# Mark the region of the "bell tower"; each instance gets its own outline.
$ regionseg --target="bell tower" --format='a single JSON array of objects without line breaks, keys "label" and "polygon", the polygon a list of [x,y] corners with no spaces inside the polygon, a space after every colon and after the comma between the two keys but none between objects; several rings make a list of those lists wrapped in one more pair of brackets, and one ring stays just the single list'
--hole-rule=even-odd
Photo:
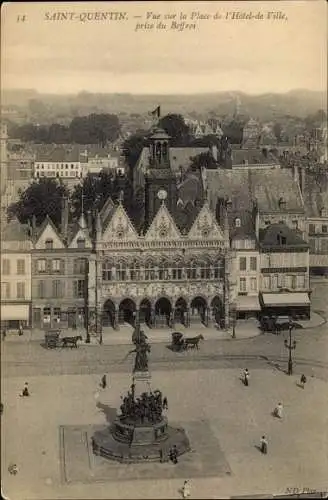
[{"label": "bell tower", "polygon": [[169,156],[170,138],[163,129],[156,128],[154,134],[150,137],[149,152],[149,166],[145,175],[145,228],[149,227],[149,225],[157,212],[161,204],[161,197],[165,191],[167,195],[167,206],[170,212],[174,213],[177,201],[177,186],[176,177],[174,173],[171,169]]}]

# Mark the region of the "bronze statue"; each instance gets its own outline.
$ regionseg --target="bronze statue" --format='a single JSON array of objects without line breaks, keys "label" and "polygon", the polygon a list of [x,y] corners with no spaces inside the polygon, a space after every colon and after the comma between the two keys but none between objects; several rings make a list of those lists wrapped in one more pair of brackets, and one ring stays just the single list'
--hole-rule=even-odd
[{"label": "bronze statue", "polygon": [[136,354],[134,368],[133,372],[147,372],[148,370],[148,358],[147,353],[151,352],[150,351],[150,346],[146,342],[136,343],[136,348],[129,353],[131,353],[135,352]]}]

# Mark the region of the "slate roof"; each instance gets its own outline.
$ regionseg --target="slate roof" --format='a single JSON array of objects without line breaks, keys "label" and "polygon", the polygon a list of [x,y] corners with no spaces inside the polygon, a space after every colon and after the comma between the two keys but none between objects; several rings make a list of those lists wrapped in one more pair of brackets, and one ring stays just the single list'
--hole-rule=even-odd
[{"label": "slate roof", "polygon": [[259,164],[279,164],[279,163],[275,155],[269,152],[265,155],[262,151],[262,147],[261,149],[232,149],[232,165],[240,165],[246,162],[250,165]]},{"label": "slate roof", "polygon": [[5,241],[26,241],[29,237],[29,229],[27,224],[21,224],[16,218],[5,225],[6,226],[2,226],[1,239]]},{"label": "slate roof", "polygon": [[52,147],[52,149],[44,150],[38,150],[36,154],[36,162],[57,162],[59,163],[64,162],[80,162],[80,152],[78,147],[74,147],[69,149],[62,147]]},{"label": "slate roof", "polygon": [[[289,247],[299,247],[308,248],[308,244],[304,241],[299,232],[295,230],[288,227],[286,224],[272,224],[264,229],[260,230],[259,237],[260,243],[262,247]],[[286,242],[283,246],[278,240],[280,236],[286,238]]]},{"label": "slate roof", "polygon": [[[255,227],[253,213],[253,204],[251,188],[249,181],[249,174],[247,170],[243,171],[221,170],[207,170],[207,186],[209,203],[212,211],[216,214],[216,206],[219,198],[224,199],[228,198],[231,203],[228,213],[228,218],[231,238],[250,236],[254,236],[254,229]],[[240,227],[236,227],[235,222],[236,218],[240,219],[241,223]]]},{"label": "slate roof", "polygon": [[186,171],[189,167],[191,163],[191,158],[203,153],[210,151],[209,147],[184,147],[186,148],[171,147],[169,150],[169,156],[170,164],[172,172],[176,173],[180,173],[180,167],[182,167],[183,171]]},{"label": "slate roof", "polygon": [[[249,171],[251,189],[253,198],[256,198],[260,212],[304,212],[304,207],[303,202],[298,183],[294,179],[292,170],[282,169],[274,169],[267,171],[258,169],[258,170]],[[279,201],[282,197],[285,200],[286,204],[284,208],[279,206]]]},{"label": "slate roof", "polygon": [[306,172],[305,177],[305,188],[303,194],[304,201],[306,213],[308,217],[320,217],[320,213],[322,208],[328,209],[328,172],[326,172],[316,176],[314,173]]}]

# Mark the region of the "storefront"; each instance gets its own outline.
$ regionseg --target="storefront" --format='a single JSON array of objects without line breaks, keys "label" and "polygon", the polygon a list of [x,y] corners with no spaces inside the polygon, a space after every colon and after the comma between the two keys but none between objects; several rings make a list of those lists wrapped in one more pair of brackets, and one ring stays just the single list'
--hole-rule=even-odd
[{"label": "storefront", "polygon": [[289,316],[295,319],[310,319],[310,301],[308,293],[304,292],[278,292],[276,293],[263,293],[261,297],[262,309],[263,314],[269,316],[276,316],[280,315],[285,316]]},{"label": "storefront", "polygon": [[252,296],[248,296],[238,295],[235,302],[237,319],[258,318],[261,308],[258,295]]},{"label": "storefront", "polygon": [[1,304],[1,328],[12,329],[18,329],[20,325],[24,328],[30,326],[30,304]]}]

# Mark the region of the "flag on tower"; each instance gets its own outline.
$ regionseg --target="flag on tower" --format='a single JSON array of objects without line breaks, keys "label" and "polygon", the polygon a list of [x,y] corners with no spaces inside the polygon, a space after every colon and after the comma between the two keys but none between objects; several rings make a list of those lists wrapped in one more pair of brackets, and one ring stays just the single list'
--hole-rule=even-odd
[{"label": "flag on tower", "polygon": [[160,118],[160,106],[158,106],[154,109],[156,110],[151,111],[149,114],[154,117]]}]

